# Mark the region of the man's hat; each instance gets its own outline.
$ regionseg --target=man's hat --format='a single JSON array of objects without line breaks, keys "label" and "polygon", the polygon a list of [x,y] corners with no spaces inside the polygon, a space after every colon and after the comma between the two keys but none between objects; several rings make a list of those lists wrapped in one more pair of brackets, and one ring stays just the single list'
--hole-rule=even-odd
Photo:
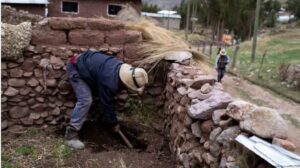
[{"label": "man's hat", "polygon": [[123,63],[121,66],[119,74],[121,81],[129,88],[133,90],[138,92],[142,92],[146,84],[148,84],[148,76],[146,71],[142,68],[136,68],[131,66],[131,65]]},{"label": "man's hat", "polygon": [[227,54],[225,49],[223,49],[220,51],[220,55],[226,55]]}]

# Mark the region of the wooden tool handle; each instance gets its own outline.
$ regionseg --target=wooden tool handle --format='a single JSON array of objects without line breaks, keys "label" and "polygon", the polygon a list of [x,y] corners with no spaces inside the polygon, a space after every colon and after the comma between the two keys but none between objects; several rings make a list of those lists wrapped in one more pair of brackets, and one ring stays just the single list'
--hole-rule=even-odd
[{"label": "wooden tool handle", "polygon": [[120,129],[118,132],[121,137],[126,144],[130,149],[133,149],[133,146],[122,132]]}]

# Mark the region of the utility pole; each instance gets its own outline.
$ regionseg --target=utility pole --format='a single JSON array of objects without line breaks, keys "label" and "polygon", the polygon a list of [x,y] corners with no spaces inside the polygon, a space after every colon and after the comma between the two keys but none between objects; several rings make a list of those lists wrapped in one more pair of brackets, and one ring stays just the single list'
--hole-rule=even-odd
[{"label": "utility pole", "polygon": [[256,0],[256,4],[255,19],[254,27],[253,36],[252,50],[251,59],[251,63],[254,63],[255,61],[256,48],[257,38],[258,25],[259,19],[260,4],[261,0]]},{"label": "utility pole", "polygon": [[186,21],[185,36],[185,40],[188,41],[188,33],[189,29],[188,31],[189,27],[190,13],[190,0],[187,0],[187,12]]}]

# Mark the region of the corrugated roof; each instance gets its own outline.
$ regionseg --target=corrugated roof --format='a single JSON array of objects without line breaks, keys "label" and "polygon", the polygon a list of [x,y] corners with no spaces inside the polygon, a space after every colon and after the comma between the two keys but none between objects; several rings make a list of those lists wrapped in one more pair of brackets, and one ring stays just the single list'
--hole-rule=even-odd
[{"label": "corrugated roof", "polygon": [[1,0],[1,3],[18,4],[49,4],[48,0]]},{"label": "corrugated roof", "polygon": [[236,137],[236,141],[237,141],[242,144],[247,148],[252,151],[260,157],[272,165],[276,167],[292,167],[296,168],[296,167],[300,168],[300,156],[297,155],[279,146],[270,143],[259,138],[255,136],[253,136],[249,138],[243,135],[238,135],[240,136]]},{"label": "corrugated roof", "polygon": [[169,15],[156,13],[142,12],[142,16],[156,17],[163,18],[169,18],[167,17],[172,18],[182,19],[181,18],[181,16],[180,15],[172,14]]}]

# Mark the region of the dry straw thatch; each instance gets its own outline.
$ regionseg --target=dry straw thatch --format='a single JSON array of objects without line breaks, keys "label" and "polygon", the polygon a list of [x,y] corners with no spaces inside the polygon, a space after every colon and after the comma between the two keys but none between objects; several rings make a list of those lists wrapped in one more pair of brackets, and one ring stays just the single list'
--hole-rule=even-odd
[{"label": "dry straw thatch", "polygon": [[152,64],[157,65],[160,61],[164,59],[165,56],[175,51],[187,51],[191,52],[193,56],[192,61],[193,64],[199,66],[204,70],[208,70],[207,56],[194,50],[190,49],[188,45],[181,39],[175,35],[171,32],[165,29],[155,25],[155,24],[145,19],[141,19],[137,22],[131,22],[127,24],[127,29],[137,30],[141,32],[145,42],[139,49],[139,55],[143,55],[144,59],[138,62],[140,64]]}]

